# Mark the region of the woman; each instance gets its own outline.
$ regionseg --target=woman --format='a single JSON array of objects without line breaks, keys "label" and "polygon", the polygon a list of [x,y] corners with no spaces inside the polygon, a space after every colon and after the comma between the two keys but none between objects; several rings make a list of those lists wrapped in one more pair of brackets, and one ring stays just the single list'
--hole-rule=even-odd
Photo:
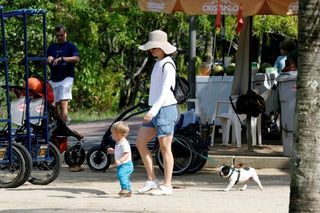
[{"label": "woman", "polygon": [[281,42],[279,46],[280,47],[280,51],[281,55],[277,57],[276,61],[274,65],[275,68],[277,68],[279,75],[285,67],[285,63],[287,58],[287,55],[292,51],[296,49],[296,45],[294,41],[290,40],[285,40]]},{"label": "woman", "polygon": [[[143,119],[143,123],[138,132],[136,144],[147,172],[147,180],[145,184],[142,188],[138,189],[138,193],[142,193],[151,192],[152,195],[169,195],[173,193],[172,186],[171,186],[173,166],[173,157],[171,149],[172,139],[173,139],[174,127],[178,114],[176,106],[177,102],[171,89],[175,87],[175,80],[176,72],[174,63],[172,59],[169,55],[173,54],[177,49],[167,41],[167,34],[160,30],[155,30],[150,33],[148,42],[138,48],[144,51],[150,51],[151,53],[157,60],[152,70],[148,104],[151,108]],[[158,137],[161,153],[163,157],[164,167],[164,177],[163,184],[159,186],[159,182],[156,178],[153,164],[152,155],[147,145],[155,136]]]}]

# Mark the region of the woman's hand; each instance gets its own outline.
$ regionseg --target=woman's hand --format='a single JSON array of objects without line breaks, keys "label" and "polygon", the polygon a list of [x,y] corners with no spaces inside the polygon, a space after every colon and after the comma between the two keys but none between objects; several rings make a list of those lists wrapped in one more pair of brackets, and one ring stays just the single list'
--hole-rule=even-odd
[{"label": "woman's hand", "polygon": [[150,123],[153,117],[153,115],[149,113],[147,113],[144,117],[143,122],[146,123]]}]

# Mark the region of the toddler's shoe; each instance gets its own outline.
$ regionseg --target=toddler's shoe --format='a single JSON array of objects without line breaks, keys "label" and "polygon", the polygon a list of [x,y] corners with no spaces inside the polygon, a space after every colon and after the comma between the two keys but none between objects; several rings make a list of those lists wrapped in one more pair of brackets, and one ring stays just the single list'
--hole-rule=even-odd
[{"label": "toddler's shoe", "polygon": [[121,190],[118,194],[122,197],[131,197],[132,195],[131,191],[126,190],[128,189],[125,189]]},{"label": "toddler's shoe", "polygon": [[83,168],[81,166],[77,165],[72,165],[74,166],[70,166],[70,172],[79,172],[83,171]]},{"label": "toddler's shoe", "polygon": [[156,179],[153,181],[149,181],[149,180],[145,182],[144,186],[142,188],[138,189],[138,193],[143,194],[150,191],[154,189],[157,189],[159,185],[159,181]]}]

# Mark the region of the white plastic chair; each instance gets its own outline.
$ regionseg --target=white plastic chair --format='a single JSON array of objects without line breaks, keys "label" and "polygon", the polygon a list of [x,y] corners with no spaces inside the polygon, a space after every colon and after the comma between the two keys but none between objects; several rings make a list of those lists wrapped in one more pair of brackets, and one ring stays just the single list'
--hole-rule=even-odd
[{"label": "white plastic chair", "polygon": [[[30,102],[30,116],[43,116],[44,112],[44,98],[38,98],[36,99],[32,99]],[[31,119],[30,122],[31,123],[35,125],[36,125],[40,126],[41,124],[42,119],[40,118],[36,118],[38,119]]]},{"label": "white plastic chair", "polygon": [[[262,144],[262,136],[261,119],[261,115],[260,113],[258,117],[252,117],[251,115],[251,131],[252,141],[252,145],[257,145],[261,146]],[[258,142],[257,144],[257,140],[258,138]]]},{"label": "white plastic chair", "polygon": [[[232,143],[237,145],[237,147],[241,147],[241,126],[240,119],[243,124],[245,122],[246,116],[244,115],[238,115],[235,113],[230,101],[217,101],[215,107],[214,114],[213,112],[212,119],[213,123],[216,123],[216,119],[220,119],[221,123],[222,133],[222,144],[225,145],[229,144],[230,125],[232,125]],[[251,130],[252,144],[255,145],[257,144],[257,135],[258,137],[258,145],[262,145],[261,128],[261,114],[257,117],[251,117]],[[211,146],[214,146],[215,125],[214,124],[211,136]],[[236,100],[233,96],[233,103],[235,104]],[[226,105],[228,107],[222,107]]]},{"label": "white plastic chair", "polygon": [[17,124],[15,125],[21,126],[24,124],[25,116],[26,102],[26,98],[24,97],[20,97],[22,98],[18,98],[11,101],[10,105],[11,115],[12,115],[11,119],[12,123]]}]

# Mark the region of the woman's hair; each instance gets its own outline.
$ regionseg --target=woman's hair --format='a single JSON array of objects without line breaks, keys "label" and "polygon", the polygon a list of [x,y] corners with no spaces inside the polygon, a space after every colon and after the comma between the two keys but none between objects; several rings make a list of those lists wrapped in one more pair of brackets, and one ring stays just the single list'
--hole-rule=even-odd
[{"label": "woman's hair", "polygon": [[288,52],[294,51],[296,48],[296,43],[292,40],[285,40],[281,42],[279,46],[280,48],[281,49],[282,49]]},{"label": "woman's hair", "polygon": [[119,122],[115,122],[112,126],[111,129],[112,131],[116,131],[122,135],[122,136],[126,137],[128,135],[129,131],[129,127],[126,123],[122,121],[117,121]]},{"label": "woman's hair", "polygon": [[295,65],[297,68],[298,66],[298,51],[297,49],[295,50],[290,52],[287,57],[288,62]]}]

